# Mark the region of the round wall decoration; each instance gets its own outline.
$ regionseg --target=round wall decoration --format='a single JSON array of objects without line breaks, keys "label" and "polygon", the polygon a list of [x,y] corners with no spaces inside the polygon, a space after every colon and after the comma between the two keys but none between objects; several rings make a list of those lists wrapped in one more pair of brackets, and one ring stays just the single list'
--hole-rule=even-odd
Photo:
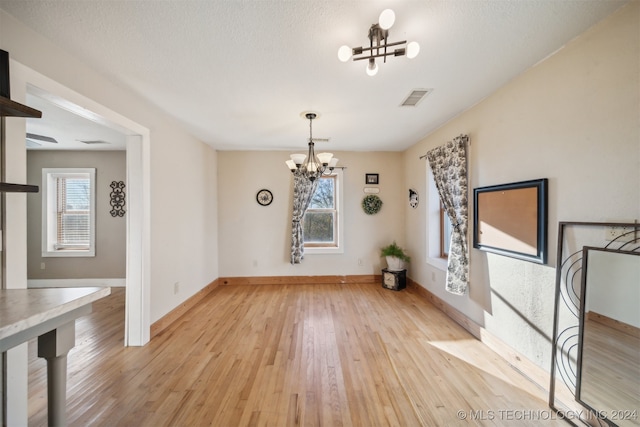
[{"label": "round wall decoration", "polygon": [[381,199],[377,195],[373,194],[369,194],[363,198],[362,203],[362,207],[365,213],[369,215],[377,214],[381,208],[383,203]]},{"label": "round wall decoration", "polygon": [[409,189],[409,204],[412,208],[416,209],[419,203],[419,200],[417,191],[413,189]]},{"label": "round wall decoration", "polygon": [[257,202],[262,206],[266,206],[271,204],[273,200],[273,196],[271,192],[266,189],[262,189],[257,193],[256,198]]}]

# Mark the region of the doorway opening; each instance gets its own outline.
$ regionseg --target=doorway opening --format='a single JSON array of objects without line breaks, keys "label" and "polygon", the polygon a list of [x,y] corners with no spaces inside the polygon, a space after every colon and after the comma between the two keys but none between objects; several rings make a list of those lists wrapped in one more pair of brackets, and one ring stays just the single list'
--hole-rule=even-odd
[{"label": "doorway opening", "polygon": [[[150,134],[149,130],[114,111],[20,64],[13,65],[14,75],[25,82],[26,96],[32,96],[44,100],[59,109],[75,115],[121,135],[126,155],[126,225],[126,251],[125,284],[126,290],[124,346],[142,346],[150,340],[150,262],[149,258],[150,248],[150,210],[149,157]],[[89,281],[86,286],[93,285]]]}]

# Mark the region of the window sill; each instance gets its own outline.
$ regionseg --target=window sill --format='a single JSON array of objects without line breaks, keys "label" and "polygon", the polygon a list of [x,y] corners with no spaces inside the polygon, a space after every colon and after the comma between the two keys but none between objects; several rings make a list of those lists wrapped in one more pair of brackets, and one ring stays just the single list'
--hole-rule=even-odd
[{"label": "window sill", "polygon": [[305,247],[304,251],[305,255],[310,254],[340,254],[344,253],[344,252],[343,248],[339,247]]},{"label": "window sill", "polygon": [[95,251],[91,250],[67,250],[63,251],[46,251],[41,254],[43,258],[52,257],[95,257]]},{"label": "window sill", "polygon": [[442,271],[447,271],[447,266],[448,262],[447,259],[442,258],[438,257],[430,257],[428,258],[427,259],[427,263],[436,268]]}]

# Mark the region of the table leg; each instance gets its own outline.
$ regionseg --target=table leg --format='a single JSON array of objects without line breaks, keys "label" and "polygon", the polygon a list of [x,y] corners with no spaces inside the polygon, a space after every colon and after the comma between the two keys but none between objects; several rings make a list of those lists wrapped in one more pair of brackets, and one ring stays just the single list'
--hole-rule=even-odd
[{"label": "table leg", "polygon": [[67,369],[67,355],[69,350],[75,346],[75,321],[72,321],[38,337],[38,356],[46,359],[47,363],[48,395],[48,426],[66,426],[66,391]]}]

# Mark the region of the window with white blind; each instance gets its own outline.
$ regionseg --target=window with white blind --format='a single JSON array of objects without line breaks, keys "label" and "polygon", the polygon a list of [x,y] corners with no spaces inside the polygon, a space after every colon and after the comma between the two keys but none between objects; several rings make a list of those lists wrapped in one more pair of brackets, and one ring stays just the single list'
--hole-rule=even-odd
[{"label": "window with white blind", "polygon": [[44,168],[42,172],[42,199],[43,203],[42,212],[42,257],[90,257],[95,256],[95,168]]}]

